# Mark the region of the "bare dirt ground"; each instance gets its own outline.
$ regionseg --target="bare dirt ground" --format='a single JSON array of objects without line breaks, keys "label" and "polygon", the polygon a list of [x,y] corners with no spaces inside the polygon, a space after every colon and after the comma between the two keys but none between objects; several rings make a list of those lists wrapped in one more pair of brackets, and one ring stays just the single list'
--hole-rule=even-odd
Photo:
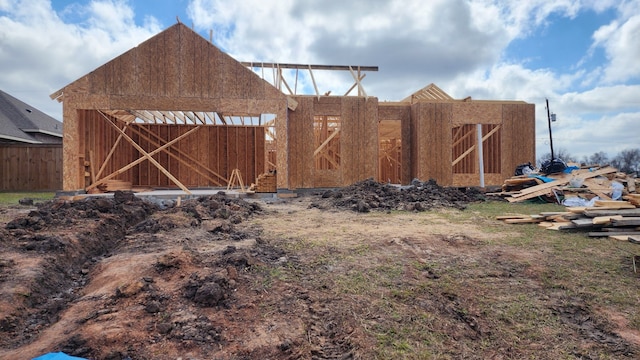
[{"label": "bare dirt ground", "polygon": [[[433,358],[467,359],[630,359],[640,357],[640,320],[635,314],[640,286],[629,264],[621,256],[615,268],[589,277],[625,276],[627,307],[599,302],[616,297],[619,290],[594,289],[599,283],[573,281],[574,272],[561,273],[552,263],[559,260],[553,239],[537,247],[517,246],[505,239],[515,238],[526,244],[522,234],[478,214],[464,214],[466,205],[483,197],[478,192],[443,188],[429,181],[403,190],[366,181],[351,187],[297,198],[269,202],[232,199],[220,195],[192,200],[163,209],[120,191],[112,198],[94,198],[77,202],[50,201],[33,208],[17,207],[0,209],[0,359],[28,359],[54,350],[89,359],[425,359]],[[605,292],[603,299],[589,296]]]}]

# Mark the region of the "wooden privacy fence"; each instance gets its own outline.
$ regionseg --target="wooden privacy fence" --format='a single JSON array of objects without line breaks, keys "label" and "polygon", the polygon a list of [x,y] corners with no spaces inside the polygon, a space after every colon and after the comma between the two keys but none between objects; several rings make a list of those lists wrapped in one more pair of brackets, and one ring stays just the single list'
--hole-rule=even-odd
[{"label": "wooden privacy fence", "polygon": [[0,191],[53,191],[62,189],[62,144],[47,144],[43,145],[29,144],[0,144]]}]

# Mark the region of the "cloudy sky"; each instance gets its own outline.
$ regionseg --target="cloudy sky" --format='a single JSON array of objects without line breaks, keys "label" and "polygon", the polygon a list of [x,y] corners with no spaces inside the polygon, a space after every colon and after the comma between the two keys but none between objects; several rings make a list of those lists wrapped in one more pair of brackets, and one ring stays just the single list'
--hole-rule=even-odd
[{"label": "cloudy sky", "polygon": [[[537,156],[550,152],[545,100],[549,99],[551,112],[556,113],[558,121],[552,124],[555,150],[562,149],[579,158],[602,150],[612,156],[625,149],[640,147],[640,0],[337,0],[0,0],[0,89],[61,120],[62,106],[49,98],[50,94],[175,23],[177,18],[207,39],[212,30],[214,44],[240,61],[338,65],[371,65],[380,67],[378,72],[369,72],[363,82],[366,92],[382,101],[399,100],[433,82],[454,98],[522,100],[536,105]],[[344,93],[352,84],[350,73],[313,72],[320,92]],[[300,73],[298,91],[311,89],[308,78]]]}]

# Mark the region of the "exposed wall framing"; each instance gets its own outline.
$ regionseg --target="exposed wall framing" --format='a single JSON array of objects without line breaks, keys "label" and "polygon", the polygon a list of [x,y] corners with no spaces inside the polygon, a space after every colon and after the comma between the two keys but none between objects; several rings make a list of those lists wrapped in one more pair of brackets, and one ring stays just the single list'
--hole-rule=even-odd
[{"label": "exposed wall framing", "polygon": [[[178,23],[53,94],[53,98],[63,101],[63,114],[65,126],[64,157],[64,190],[82,189],[86,186],[85,163],[93,152],[96,163],[102,163],[118,136],[118,131],[103,121],[99,121],[99,111],[117,119],[119,125],[130,123],[129,127],[139,129],[139,134],[127,129],[136,143],[144,150],[154,148],[153,141],[163,142],[180,135],[195,126],[202,126],[189,141],[179,142],[168,152],[160,152],[137,164],[118,176],[130,178],[134,186],[172,186],[159,167],[152,164],[155,159],[177,179],[189,186],[206,186],[217,185],[212,179],[222,182],[220,178],[209,174],[210,179],[195,170],[205,173],[211,170],[228,179],[233,169],[238,167],[248,184],[269,164],[278,164],[278,186],[287,188],[288,170],[286,151],[266,150],[266,140],[286,150],[287,144],[287,99],[284,94],[182,24]],[[113,154],[118,158],[110,170],[119,166],[128,158],[130,163],[138,158],[140,151],[131,143],[121,140]],[[190,155],[194,160],[180,161],[170,154],[179,152]],[[272,114],[271,123],[255,124],[256,119],[263,121],[261,114]],[[201,159],[201,150],[215,148],[214,154]],[[232,118],[239,119],[240,123],[229,124]],[[225,146],[225,156],[217,146]],[[108,140],[99,140],[102,135]]]},{"label": "exposed wall framing", "polygon": [[342,186],[377,175],[377,156],[378,148],[377,99],[360,97],[326,97],[298,96],[294,98],[299,105],[296,111],[289,111],[289,157],[290,187],[295,188],[314,188]]},{"label": "exposed wall framing", "polygon": [[[56,92],[51,97],[64,102],[63,190],[74,190],[93,187],[108,178],[130,181],[133,186],[190,188],[224,186],[237,168],[248,185],[264,172],[277,172],[277,189],[340,187],[369,178],[384,182],[407,184],[414,178],[422,180],[435,179],[441,185],[479,186],[478,127],[481,133],[485,184],[496,185],[511,175],[517,164],[535,160],[535,117],[533,105],[515,101],[476,101],[469,98],[455,100],[432,83],[399,102],[382,102],[367,94],[362,86],[365,71],[378,71],[375,67],[240,63],[221,51],[184,25],[178,23]],[[331,96],[319,92],[313,78],[313,70],[348,70],[355,81],[345,96]],[[285,70],[308,70],[315,87],[315,95],[297,95],[297,84],[285,79]],[[249,68],[264,68],[270,66],[274,74],[274,87]],[[346,96],[357,87],[358,96]]]},{"label": "exposed wall framing", "polygon": [[379,103],[378,115],[379,119],[379,150],[378,154],[379,164],[379,170],[377,180],[381,182],[388,182],[400,184],[409,184],[412,179],[411,166],[411,130],[410,123],[411,115],[410,106],[405,104],[391,103]]},{"label": "exposed wall framing", "polygon": [[481,124],[485,183],[496,185],[501,183],[512,174],[517,165],[535,159],[534,129],[534,105],[520,102],[466,101],[462,102],[417,102],[412,105],[412,141],[418,142],[412,149],[412,172],[417,178],[424,179],[432,178],[443,184],[450,184],[456,186],[476,186],[480,185],[479,164],[477,145],[477,124]]},{"label": "exposed wall framing", "polygon": [[[83,130],[85,159],[89,159],[94,174],[91,179],[85,172],[85,187],[93,188],[110,179],[123,180],[142,187],[169,188],[180,187],[178,183],[188,188],[226,186],[233,170],[237,168],[244,179],[252,180],[267,170],[265,162],[265,126],[224,126],[209,124],[159,124],[150,121],[146,122],[127,121],[95,110],[81,110],[79,118]],[[133,142],[157,162],[158,166],[147,159],[133,145]]]}]

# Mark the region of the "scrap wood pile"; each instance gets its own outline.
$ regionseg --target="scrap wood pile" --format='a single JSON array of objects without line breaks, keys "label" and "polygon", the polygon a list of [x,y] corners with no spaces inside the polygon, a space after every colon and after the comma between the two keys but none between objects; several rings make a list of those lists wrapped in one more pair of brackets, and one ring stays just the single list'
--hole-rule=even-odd
[{"label": "scrap wood pile", "polygon": [[[527,223],[536,223],[540,226],[550,230],[574,230],[587,232],[590,237],[607,237],[613,239],[640,243],[640,194],[636,192],[636,179],[618,172],[615,168],[607,166],[602,168],[577,169],[567,173],[547,175],[554,180],[546,182],[542,181],[528,187],[523,187],[519,190],[514,190],[507,188],[517,183],[513,178],[506,181],[501,194],[511,202],[517,202],[541,196],[554,199],[559,203],[566,205],[565,211],[559,212],[547,212],[534,215],[503,215],[496,218],[510,224]],[[525,179],[522,175],[514,178]],[[517,185],[522,187],[523,180]]]},{"label": "scrap wood pile", "polygon": [[[571,167],[565,172],[542,176],[534,173],[516,176],[506,180],[502,187],[502,192],[492,194],[504,197],[508,202],[519,202],[540,197],[547,198],[562,203],[561,199],[576,199],[591,200],[597,196],[599,200],[618,200],[622,194],[632,194],[636,193],[638,179],[620,172],[615,168],[610,166],[585,168]],[[615,189],[619,192],[617,197]]]}]

